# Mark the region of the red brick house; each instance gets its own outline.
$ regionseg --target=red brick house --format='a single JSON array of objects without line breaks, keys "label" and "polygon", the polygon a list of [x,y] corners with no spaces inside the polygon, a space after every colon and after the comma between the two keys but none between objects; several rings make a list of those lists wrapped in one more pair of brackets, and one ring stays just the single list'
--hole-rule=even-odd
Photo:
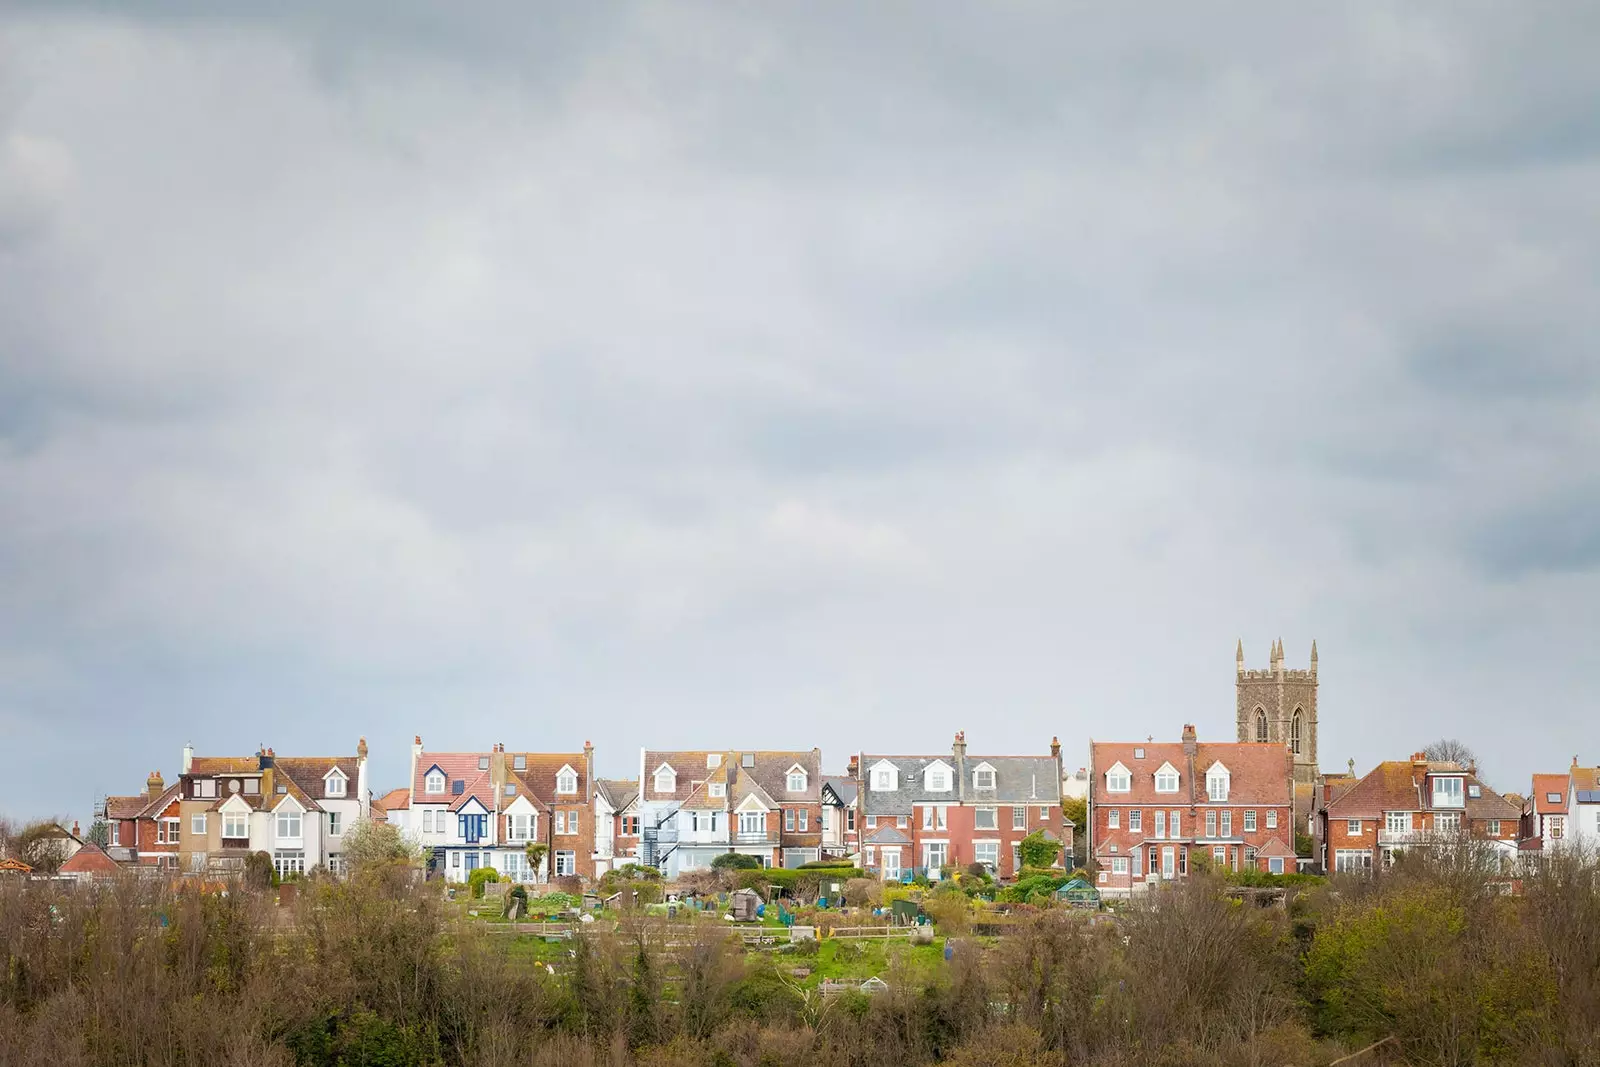
[{"label": "red brick house", "polygon": [[903,879],[907,872],[938,878],[942,867],[981,863],[1001,878],[1014,878],[1021,866],[1020,841],[1038,830],[1070,852],[1073,833],[1062,812],[1060,745],[1052,738],[1050,756],[969,756],[963,731],[956,735],[949,755],[892,755],[862,754],[856,757],[858,825],[862,867],[887,881]]},{"label": "red brick house", "polygon": [[108,825],[108,835],[105,853],[114,861],[126,865],[159,866],[177,870],[181,836],[180,781],[167,786],[160,771],[153,771],[148,775],[145,793],[128,796],[107,796],[105,804],[105,819]]},{"label": "red brick house", "polygon": [[1096,884],[1103,895],[1128,896],[1158,881],[1187,876],[1194,852],[1203,852],[1212,864],[1235,869],[1252,868],[1274,873],[1294,872],[1296,865],[1293,834],[1294,760],[1287,744],[1245,742],[1199,743],[1194,725],[1184,725],[1181,743],[1091,742],[1089,807],[1089,850],[1097,869]]},{"label": "red brick house", "polygon": [[1516,855],[1521,811],[1478,779],[1472,769],[1453,762],[1429,761],[1419,753],[1404,761],[1386,761],[1331,798],[1319,814],[1324,870],[1344,872],[1368,870],[1391,863],[1395,853],[1408,847],[1426,847],[1463,834],[1492,843],[1508,862]]}]

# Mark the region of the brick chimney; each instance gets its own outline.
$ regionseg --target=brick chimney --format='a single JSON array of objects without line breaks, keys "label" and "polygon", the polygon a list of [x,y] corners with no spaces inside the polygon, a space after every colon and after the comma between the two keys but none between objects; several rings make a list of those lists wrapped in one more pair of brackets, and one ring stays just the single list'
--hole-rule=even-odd
[{"label": "brick chimney", "polygon": [[592,801],[595,788],[594,765],[594,747],[591,741],[586,739],[583,748],[585,760],[584,775],[584,788],[587,792],[586,802]]},{"label": "brick chimney", "polygon": [[150,799],[154,799],[160,796],[165,790],[165,783],[160,771],[156,770],[151,772],[147,779],[147,795]]},{"label": "brick chimney", "polygon": [[1191,806],[1196,804],[1199,794],[1199,786],[1196,780],[1197,738],[1196,727],[1192,724],[1185,724],[1182,733],[1182,740],[1186,766],[1185,774],[1189,792],[1189,802]]},{"label": "brick chimney", "polygon": [[848,762],[846,770],[849,777],[853,779],[857,778],[859,774],[860,764],[860,759],[859,754],[852,754]]},{"label": "brick chimney", "polygon": [[81,834],[78,821],[74,820],[71,831],[73,837],[81,840]]},{"label": "brick chimney", "polygon": [[955,782],[955,798],[958,803],[965,800],[966,757],[966,746],[964,730],[956,732],[952,747]]},{"label": "brick chimney", "polygon": [[1185,724],[1182,733],[1183,750],[1187,758],[1194,759],[1197,753],[1197,730],[1193,724]]}]

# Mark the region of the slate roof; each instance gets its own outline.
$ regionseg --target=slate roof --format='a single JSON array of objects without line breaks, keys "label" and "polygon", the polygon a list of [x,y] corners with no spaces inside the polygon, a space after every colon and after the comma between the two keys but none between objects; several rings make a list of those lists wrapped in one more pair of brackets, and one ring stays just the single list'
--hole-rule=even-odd
[{"label": "slate roof", "polygon": [[[1380,818],[1387,811],[1464,811],[1468,820],[1516,820],[1520,814],[1518,809],[1458,764],[1451,762],[1432,762],[1424,764],[1404,760],[1383,762],[1328,804],[1326,810],[1329,818]],[[1426,786],[1427,775],[1441,773],[1462,776],[1467,789],[1464,808],[1435,809],[1432,803],[1432,790]],[[1469,796],[1472,785],[1479,786],[1480,796],[1476,798]]]},{"label": "slate roof", "polygon": [[614,811],[621,812],[637,800],[639,792],[639,782],[635,779],[596,779],[596,791],[610,804]]},{"label": "slate roof", "polygon": [[912,839],[903,831],[898,829],[892,824],[885,824],[870,832],[865,839],[864,844],[876,846],[883,845],[910,844]]},{"label": "slate roof", "polygon": [[[1005,756],[968,754],[958,758],[954,752],[935,755],[901,755],[863,754],[859,757],[863,786],[857,807],[871,815],[909,815],[917,803],[1025,805],[1059,806],[1061,799],[1061,778],[1058,762],[1050,756]],[[946,791],[928,791],[924,787],[926,769],[939,762],[952,769],[952,788]],[[876,767],[886,761],[898,770],[898,788],[891,791],[874,790],[871,780]],[[986,764],[995,770],[995,788],[978,790],[975,785],[974,770]]]},{"label": "slate roof", "polygon": [[856,801],[858,792],[858,783],[853,777],[845,776],[824,776],[823,782],[826,787],[830,788],[842,803],[847,806]]},{"label": "slate roof", "polygon": [[[1182,742],[1091,742],[1092,793],[1097,805],[1168,805],[1207,806],[1206,774],[1218,761],[1229,771],[1229,793],[1226,805],[1291,806],[1293,758],[1287,746],[1274,743],[1197,743],[1192,768]],[[1131,790],[1125,793],[1108,793],[1105,787],[1105,773],[1118,763],[1130,770]],[[1168,762],[1178,773],[1178,792],[1158,793],[1155,788],[1155,773]]]}]

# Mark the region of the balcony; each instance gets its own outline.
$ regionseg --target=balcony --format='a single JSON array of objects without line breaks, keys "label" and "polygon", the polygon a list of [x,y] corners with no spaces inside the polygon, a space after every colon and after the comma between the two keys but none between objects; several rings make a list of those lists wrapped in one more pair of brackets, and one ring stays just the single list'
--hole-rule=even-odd
[{"label": "balcony", "polygon": [[1398,846],[1424,844],[1434,839],[1434,832],[1425,830],[1407,830],[1399,831],[1380,829],[1378,833],[1378,843],[1383,846]]},{"label": "balcony", "polygon": [[764,831],[758,832],[738,832],[732,835],[731,844],[738,846],[776,847],[778,840],[777,834]]}]

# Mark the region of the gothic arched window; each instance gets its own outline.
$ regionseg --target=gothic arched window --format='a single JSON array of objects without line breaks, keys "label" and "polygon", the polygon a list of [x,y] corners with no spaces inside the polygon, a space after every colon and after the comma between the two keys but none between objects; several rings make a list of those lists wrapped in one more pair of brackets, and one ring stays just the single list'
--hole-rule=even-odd
[{"label": "gothic arched window", "polygon": [[1291,721],[1291,744],[1292,750],[1295,755],[1301,754],[1302,748],[1302,723],[1300,711],[1297,707]]},{"label": "gothic arched window", "polygon": [[1258,708],[1256,712],[1255,721],[1255,741],[1265,743],[1268,739],[1268,731],[1267,718],[1263,709]]}]

